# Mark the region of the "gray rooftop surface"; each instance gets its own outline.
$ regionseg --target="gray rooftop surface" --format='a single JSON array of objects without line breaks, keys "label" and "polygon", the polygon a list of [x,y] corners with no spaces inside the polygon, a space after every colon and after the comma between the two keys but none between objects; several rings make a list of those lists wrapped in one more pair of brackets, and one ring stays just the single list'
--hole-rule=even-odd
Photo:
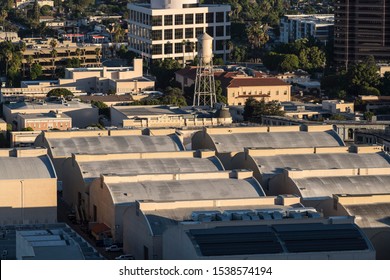
[{"label": "gray rooftop surface", "polygon": [[344,146],[344,144],[335,131],[315,132],[310,132],[299,131],[295,132],[282,132],[248,133],[235,133],[226,135],[210,134],[210,136],[215,144],[218,152],[222,152],[243,151],[244,147],[273,148],[283,148],[306,147]]},{"label": "gray rooftop surface", "polygon": [[51,151],[54,157],[70,157],[72,153],[99,154],[106,153],[155,152],[162,152],[179,151],[184,150],[182,144],[177,136],[154,136],[133,135],[129,136],[106,136],[66,138],[51,138],[47,139]]},{"label": "gray rooftop surface", "polygon": [[83,174],[84,179],[91,179],[99,177],[103,173],[128,174],[133,174],[170,173],[180,173],[199,172],[216,171],[223,170],[222,165],[216,157],[212,157],[210,158],[173,158],[139,159],[116,160],[85,162],[80,162],[79,165]]},{"label": "gray rooftop surface", "polygon": [[331,198],[333,194],[371,194],[390,193],[390,175],[378,175],[374,176],[360,176],[326,177],[314,177],[299,179],[293,179],[302,196],[304,199],[313,198],[323,198],[327,197]]},{"label": "gray rooftop surface", "polygon": [[330,169],[369,168],[390,168],[390,157],[383,153],[364,154],[350,153],[335,153],[333,154],[298,154],[292,155],[260,156],[253,157],[257,164],[262,166],[259,168],[261,173],[266,174],[275,174],[282,173],[284,168],[294,168],[306,170],[325,169]]},{"label": "gray rooftop surface", "polygon": [[[230,179],[211,179],[191,180],[169,181],[151,181],[120,183],[112,183],[108,185],[110,191],[115,204],[125,204],[134,202],[138,200],[169,201],[197,200],[214,199],[245,198],[254,198],[264,196],[264,193],[257,181],[252,178],[244,180]],[[200,176],[207,177],[207,173],[201,173]]]},{"label": "gray rooftop surface", "polygon": [[356,216],[355,222],[362,228],[367,228],[390,227],[390,203],[379,203],[375,204],[370,204],[352,205],[348,205],[344,206],[350,215]]},{"label": "gray rooftop surface", "polygon": [[149,106],[115,106],[114,108],[124,114],[130,117],[131,116],[140,116],[157,115],[176,115],[189,114],[189,113],[177,107],[161,106],[157,106],[153,107]]},{"label": "gray rooftop surface", "polygon": [[48,178],[56,178],[55,172],[51,163],[50,159],[46,156],[39,157],[0,157],[0,180],[25,179]]},{"label": "gray rooftop surface", "polygon": [[23,110],[44,109],[59,109],[76,108],[82,109],[87,108],[91,108],[93,107],[89,104],[83,103],[75,101],[67,101],[66,105],[61,103],[62,102],[47,102],[43,105],[42,103],[20,102],[7,104],[4,106],[6,106],[13,110]]}]

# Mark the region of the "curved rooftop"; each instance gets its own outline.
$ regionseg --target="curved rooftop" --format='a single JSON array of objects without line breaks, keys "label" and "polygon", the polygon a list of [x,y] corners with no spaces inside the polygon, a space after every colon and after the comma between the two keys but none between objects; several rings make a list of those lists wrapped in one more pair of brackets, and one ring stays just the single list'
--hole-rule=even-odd
[{"label": "curved rooftop", "polygon": [[264,174],[277,174],[282,173],[284,168],[291,168],[308,170],[323,169],[335,169],[364,168],[386,168],[390,167],[390,157],[383,153],[362,154],[354,153],[314,154],[297,154],[291,155],[291,154],[271,156],[255,156],[253,157],[259,167],[260,172]]},{"label": "curved rooftop", "polygon": [[320,177],[315,177],[296,179],[292,179],[302,198],[307,199],[314,198],[312,199],[330,197],[334,194],[371,194],[390,193],[390,175],[374,175],[372,176],[354,176]]},{"label": "curved rooftop", "polygon": [[335,131],[329,130],[330,131],[312,132],[300,131],[278,132],[252,133],[213,134],[209,134],[216,147],[217,152],[224,153],[224,152],[241,151],[246,147],[250,147],[265,148],[269,147],[274,148],[287,148],[310,147],[321,147],[344,146],[344,143]]},{"label": "curved rooftop", "polygon": [[40,157],[0,157],[0,180],[9,180],[32,179],[56,178],[56,174],[50,160],[47,156],[42,156]]},{"label": "curved rooftop", "polygon": [[[112,198],[115,204],[131,203],[137,200],[170,201],[195,200],[225,199],[234,198],[254,198],[265,195],[256,179],[250,178],[248,179],[212,179],[168,181],[154,181],[110,183],[107,186],[111,193]],[[201,173],[200,175],[206,177],[208,173]]]},{"label": "curved rooftop", "polygon": [[356,223],[362,228],[385,227],[390,227],[390,203],[377,203],[375,204],[370,204],[348,205],[344,206],[350,215],[356,217]]},{"label": "curved rooftop", "polygon": [[103,173],[129,174],[164,173],[178,173],[201,172],[224,170],[222,165],[216,157],[212,157],[208,158],[165,158],[143,159],[114,160],[100,161],[78,162],[83,175],[84,179],[91,179],[99,177]]},{"label": "curved rooftop", "polygon": [[68,157],[73,153],[97,154],[106,153],[142,152],[161,152],[180,151],[185,149],[178,137],[174,135],[170,136],[156,136],[134,135],[130,135],[128,136],[102,136],[86,137],[64,138],[47,138],[49,146],[48,148],[51,150],[53,157]]}]

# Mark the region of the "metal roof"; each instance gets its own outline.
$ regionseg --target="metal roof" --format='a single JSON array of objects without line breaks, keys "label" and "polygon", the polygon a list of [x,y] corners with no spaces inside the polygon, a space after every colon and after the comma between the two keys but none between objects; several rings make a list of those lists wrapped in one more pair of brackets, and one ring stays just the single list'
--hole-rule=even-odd
[{"label": "metal roof", "polygon": [[[170,181],[147,181],[139,182],[117,183],[110,183],[107,186],[111,193],[112,198],[115,204],[127,203],[131,203],[137,200],[170,201],[223,199],[234,198],[253,198],[265,195],[257,181],[253,178],[244,180],[232,179],[209,179]],[[199,176],[207,176],[206,174],[200,173]]]},{"label": "metal roof", "polygon": [[295,131],[297,132],[282,132],[248,133],[218,134],[209,134],[214,143],[218,152],[222,152],[242,151],[246,147],[252,147],[265,148],[269,147],[274,148],[312,147],[331,146],[344,146],[344,144],[335,131],[314,132]]},{"label": "metal roof", "polygon": [[363,229],[368,228],[372,228],[377,227],[381,228],[386,227],[390,227],[390,203],[379,203],[375,204],[371,204],[351,205],[346,205],[344,206],[350,215],[356,216],[355,222]]},{"label": "metal roof", "polygon": [[56,178],[55,172],[53,168],[52,164],[50,160],[47,156],[43,156],[39,157],[0,157],[0,180],[10,180],[14,179],[18,180],[23,179],[50,178]]},{"label": "metal roof", "polygon": [[128,174],[170,173],[182,173],[216,171],[223,170],[222,165],[216,157],[209,158],[167,158],[145,159],[110,160],[104,161],[80,162],[79,165],[84,179],[93,178],[97,178],[103,173]]},{"label": "metal roof", "polygon": [[369,168],[386,168],[390,167],[390,157],[383,153],[363,154],[351,153],[317,154],[311,154],[280,155],[272,156],[257,156],[253,157],[259,167],[260,172],[263,174],[275,174],[282,173],[284,168],[294,168],[306,170],[325,169],[330,169]]},{"label": "metal roof", "polygon": [[368,250],[369,246],[363,235],[355,225],[351,224],[284,224],[269,226],[264,225],[244,226],[218,227],[207,229],[197,229],[189,230],[188,234],[199,249],[203,256],[245,255],[266,254],[294,253],[348,251]]},{"label": "metal roof", "polygon": [[53,157],[69,157],[73,153],[99,154],[104,153],[142,152],[159,152],[180,151],[185,149],[177,136],[154,136],[132,135],[130,136],[106,136],[66,138],[51,138],[47,139],[49,146],[48,148],[51,150]]},{"label": "metal roof", "polygon": [[292,179],[301,195],[304,198],[317,198],[332,197],[333,194],[369,194],[390,193],[390,175],[378,175],[374,176],[342,176],[332,177],[314,177],[299,179]]}]

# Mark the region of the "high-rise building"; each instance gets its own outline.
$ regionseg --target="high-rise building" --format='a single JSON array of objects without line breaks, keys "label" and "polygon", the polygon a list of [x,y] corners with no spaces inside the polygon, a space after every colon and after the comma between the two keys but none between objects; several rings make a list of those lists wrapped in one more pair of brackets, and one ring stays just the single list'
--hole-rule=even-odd
[{"label": "high-rise building", "polygon": [[390,0],[335,0],[335,19],[334,42],[334,58],[337,65],[343,67],[348,67],[349,64],[361,61],[368,56],[374,56],[377,62],[390,61]]},{"label": "high-rise building", "polygon": [[221,5],[217,4],[213,5],[200,4],[198,0],[151,0],[149,4],[133,3],[128,4],[129,14],[129,49],[134,52],[144,57],[151,59],[164,59],[168,58],[184,60],[193,60],[197,53],[197,38],[205,32],[214,38],[213,47],[214,56],[226,57],[229,52],[226,41],[230,40],[230,24],[229,13],[231,9],[229,5]]}]

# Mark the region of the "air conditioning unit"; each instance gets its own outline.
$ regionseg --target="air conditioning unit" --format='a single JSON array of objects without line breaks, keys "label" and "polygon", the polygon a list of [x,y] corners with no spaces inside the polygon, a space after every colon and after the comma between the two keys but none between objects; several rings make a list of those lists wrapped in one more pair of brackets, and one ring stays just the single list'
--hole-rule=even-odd
[{"label": "air conditioning unit", "polygon": [[201,221],[205,222],[215,220],[217,214],[220,214],[220,211],[193,211],[191,215],[191,219],[194,221]]}]

